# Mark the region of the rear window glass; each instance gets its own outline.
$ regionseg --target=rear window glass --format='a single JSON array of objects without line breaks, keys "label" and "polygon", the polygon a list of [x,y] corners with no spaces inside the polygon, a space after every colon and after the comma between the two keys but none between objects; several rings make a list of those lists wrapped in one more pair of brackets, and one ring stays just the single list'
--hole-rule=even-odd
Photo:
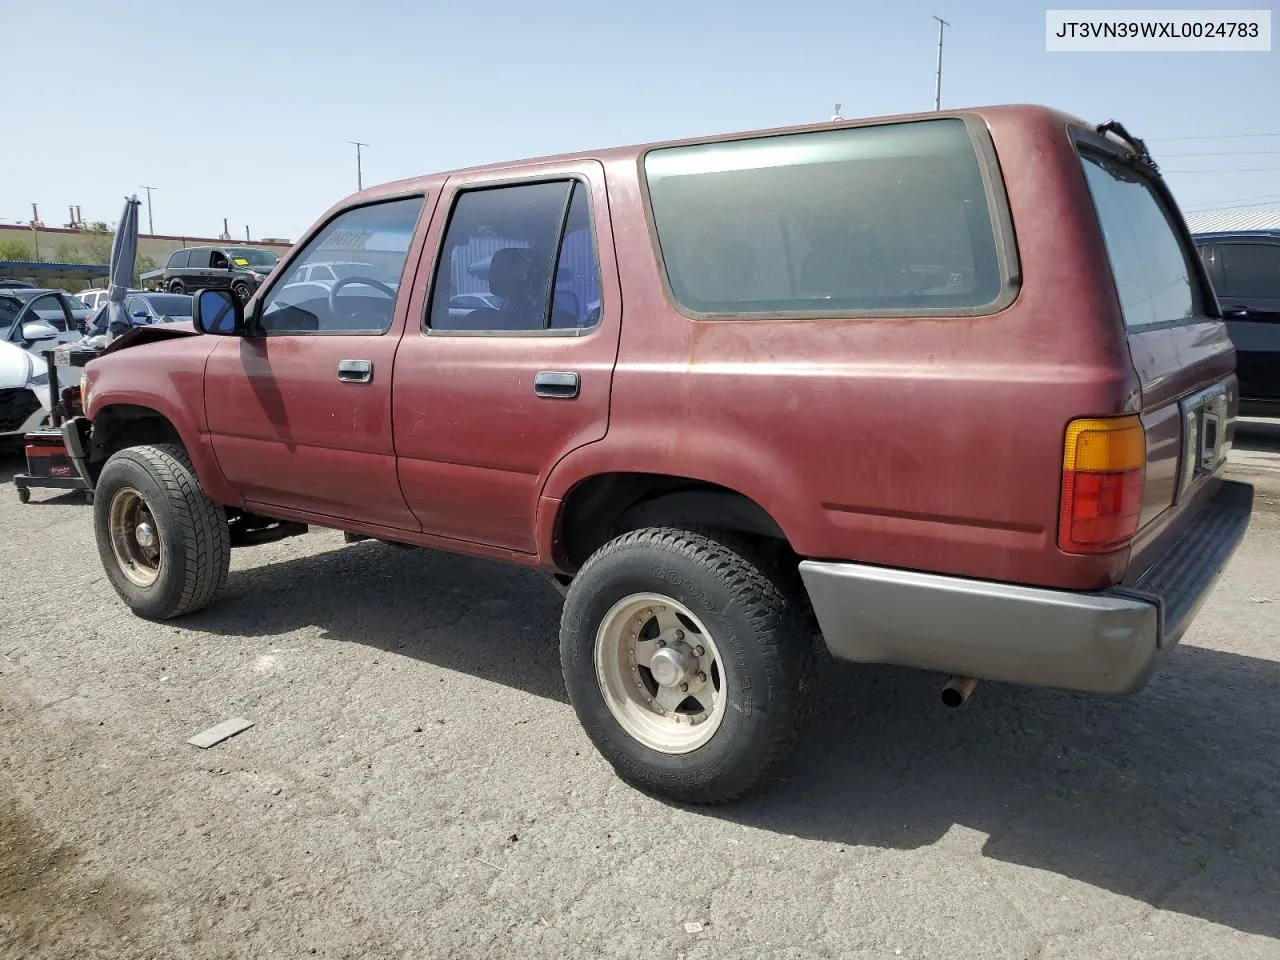
[{"label": "rear window glass", "polygon": [[1186,319],[1195,314],[1196,300],[1189,258],[1148,178],[1123,163],[1087,154],[1082,157],[1085,173],[1103,234],[1126,327],[1130,328]]},{"label": "rear window glass", "polygon": [[1224,243],[1220,247],[1222,258],[1222,296],[1250,299],[1280,299],[1280,245],[1249,243]]},{"label": "rear window glass", "polygon": [[644,161],[654,222],[672,294],[681,306],[694,313],[735,315],[900,310],[971,310],[992,304],[1000,296],[1002,281],[988,199],[973,144],[962,120],[948,119],[815,132],[654,150]]}]

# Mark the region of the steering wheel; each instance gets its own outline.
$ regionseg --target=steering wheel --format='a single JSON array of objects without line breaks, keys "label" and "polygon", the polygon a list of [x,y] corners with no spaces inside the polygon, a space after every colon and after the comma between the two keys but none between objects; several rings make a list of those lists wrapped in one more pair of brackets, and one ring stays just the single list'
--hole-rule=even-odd
[{"label": "steering wheel", "polygon": [[355,284],[362,284],[373,288],[385,294],[393,300],[397,297],[397,291],[380,281],[365,277],[351,276],[339,280],[331,287],[328,297],[330,311],[333,316],[338,315],[337,295],[338,291],[348,285]]}]

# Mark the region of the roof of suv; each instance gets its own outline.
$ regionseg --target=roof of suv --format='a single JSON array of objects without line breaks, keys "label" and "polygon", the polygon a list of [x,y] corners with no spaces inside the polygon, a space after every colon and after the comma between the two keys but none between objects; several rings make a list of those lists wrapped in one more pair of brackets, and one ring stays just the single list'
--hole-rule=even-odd
[{"label": "roof of suv", "polygon": [[[863,118],[707,135],[695,137],[505,161],[440,171],[372,186],[350,196],[339,205],[346,205],[358,199],[372,199],[405,192],[421,186],[428,180],[446,176],[525,168],[534,165],[592,160],[602,162],[637,159],[652,149],[839,129],[896,122],[976,116],[985,120],[1000,116],[1022,116],[1028,119],[1052,119],[1058,122],[1075,124],[1091,129],[1093,125],[1079,118],[1051,108],[1037,105],[1018,104],[980,107]],[[1117,140],[1117,144],[1122,150],[1127,148]]]}]

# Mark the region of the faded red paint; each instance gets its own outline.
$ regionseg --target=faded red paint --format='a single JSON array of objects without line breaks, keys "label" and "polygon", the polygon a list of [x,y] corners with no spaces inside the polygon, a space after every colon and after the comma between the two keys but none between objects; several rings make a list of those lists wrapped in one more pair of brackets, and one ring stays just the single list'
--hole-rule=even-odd
[{"label": "faded red paint", "polygon": [[[1132,550],[1157,549],[1204,500],[1212,484],[1171,510],[1179,453],[1176,399],[1234,373],[1234,353],[1220,320],[1126,337],[1089,194],[1066,127],[1074,118],[1035,106],[970,110],[987,123],[1003,172],[1021,268],[1021,289],[1011,305],[990,316],[908,319],[694,321],[678,313],[664,289],[641,199],[640,147],[478,168],[375,187],[332,207],[311,232],[354,202],[425,189],[428,195],[389,332],[379,337],[276,338],[262,342],[208,337],[164,342],[90,363],[90,416],[113,402],[152,406],[178,427],[211,497],[281,516],[551,568],[557,512],[576,485],[595,474],[628,471],[663,473],[720,484],[751,498],[775,519],[797,553],[1004,581],[1083,589],[1117,583],[1130,565],[1130,549],[1095,556],[1067,556],[1057,546],[1064,429],[1071,418],[1139,412],[1147,429],[1148,466],[1140,531]],[[420,332],[433,261],[456,190],[482,183],[573,172],[590,183],[604,296],[602,324],[580,338],[431,337]],[[537,400],[532,375],[546,369],[578,370],[583,394],[573,402]],[[359,400],[333,377],[341,357],[370,357],[380,375]]]}]

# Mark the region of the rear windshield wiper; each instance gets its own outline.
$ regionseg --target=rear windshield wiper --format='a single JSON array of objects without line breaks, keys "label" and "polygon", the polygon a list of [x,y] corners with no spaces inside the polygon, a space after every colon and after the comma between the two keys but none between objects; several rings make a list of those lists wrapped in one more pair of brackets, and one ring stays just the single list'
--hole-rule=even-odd
[{"label": "rear windshield wiper", "polygon": [[1098,125],[1095,129],[1098,134],[1104,137],[1111,133],[1130,147],[1137,155],[1136,159],[1150,168],[1153,172],[1158,173],[1159,169],[1146,146],[1144,141],[1130,134],[1120,122],[1114,120],[1110,120],[1105,123]]}]

